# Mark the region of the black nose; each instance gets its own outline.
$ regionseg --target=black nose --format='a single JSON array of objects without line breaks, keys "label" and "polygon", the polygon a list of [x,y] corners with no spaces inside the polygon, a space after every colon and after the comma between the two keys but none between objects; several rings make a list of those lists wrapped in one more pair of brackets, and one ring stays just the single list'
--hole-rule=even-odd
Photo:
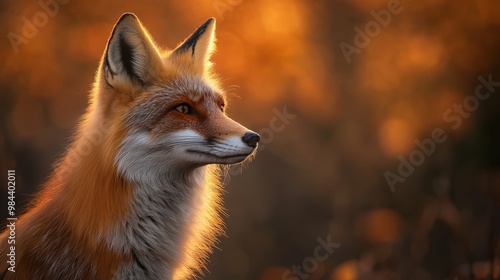
[{"label": "black nose", "polygon": [[260,135],[254,132],[246,132],[242,138],[242,139],[246,144],[254,148],[256,147],[260,139]]}]

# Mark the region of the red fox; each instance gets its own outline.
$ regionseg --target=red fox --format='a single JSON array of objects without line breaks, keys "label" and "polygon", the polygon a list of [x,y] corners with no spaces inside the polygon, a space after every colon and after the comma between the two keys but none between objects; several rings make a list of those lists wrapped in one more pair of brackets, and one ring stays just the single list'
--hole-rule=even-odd
[{"label": "red fox", "polygon": [[226,103],[225,94],[212,71],[210,57],[214,47],[215,19],[210,18],[174,50],[160,50],[134,14],[124,14],[115,25],[97,71],[88,109],[81,121],[72,143],[28,211],[20,217],[15,226],[15,267],[6,258],[12,248],[8,243],[8,230],[0,236],[0,275],[2,279],[190,279],[200,272],[216,238],[222,232],[220,187],[220,166],[241,162],[254,156],[260,136],[226,116],[225,111]]}]

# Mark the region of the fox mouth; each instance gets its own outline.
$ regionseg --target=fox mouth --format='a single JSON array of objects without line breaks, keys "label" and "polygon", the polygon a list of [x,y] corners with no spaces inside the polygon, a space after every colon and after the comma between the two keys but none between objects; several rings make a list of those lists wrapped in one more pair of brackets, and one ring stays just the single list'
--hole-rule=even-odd
[{"label": "fox mouth", "polygon": [[246,158],[251,155],[251,152],[249,153],[238,154],[223,156],[218,155],[208,152],[190,149],[186,151],[188,152],[198,154],[211,157],[229,161],[236,160],[236,162],[242,161]]}]

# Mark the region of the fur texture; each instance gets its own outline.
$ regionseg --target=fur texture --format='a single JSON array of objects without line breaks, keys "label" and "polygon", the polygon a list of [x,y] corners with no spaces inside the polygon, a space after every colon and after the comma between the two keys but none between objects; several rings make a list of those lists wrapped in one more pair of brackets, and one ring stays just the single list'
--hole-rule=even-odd
[{"label": "fur texture", "polygon": [[80,124],[73,142],[27,213],[20,217],[16,225],[16,272],[9,272],[6,260],[8,230],[0,236],[0,279],[188,279],[201,269],[218,235],[222,233],[219,167],[223,164],[239,163],[253,155],[260,136],[225,116],[225,95],[211,71],[210,56],[214,48],[215,19],[210,19],[174,50],[159,50],[134,14],[125,14],[119,20],[112,33],[98,69],[89,107]]}]

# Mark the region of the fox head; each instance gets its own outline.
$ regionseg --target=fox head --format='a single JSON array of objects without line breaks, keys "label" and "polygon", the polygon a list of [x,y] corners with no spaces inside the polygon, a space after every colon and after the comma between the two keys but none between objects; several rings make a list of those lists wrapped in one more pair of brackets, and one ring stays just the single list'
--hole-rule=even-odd
[{"label": "fox head", "polygon": [[116,148],[115,162],[120,170],[129,175],[138,174],[144,175],[167,168],[182,168],[197,167],[209,164],[232,164],[242,162],[255,152],[259,139],[259,135],[231,119],[225,113],[227,103],[224,93],[211,69],[210,56],[214,49],[215,18],[210,18],[174,50],[160,50],[134,14],[124,14],[115,25],[102,58],[97,76],[91,111],[95,111],[87,121],[99,126],[101,122],[106,123],[106,138],[107,144]]}]

